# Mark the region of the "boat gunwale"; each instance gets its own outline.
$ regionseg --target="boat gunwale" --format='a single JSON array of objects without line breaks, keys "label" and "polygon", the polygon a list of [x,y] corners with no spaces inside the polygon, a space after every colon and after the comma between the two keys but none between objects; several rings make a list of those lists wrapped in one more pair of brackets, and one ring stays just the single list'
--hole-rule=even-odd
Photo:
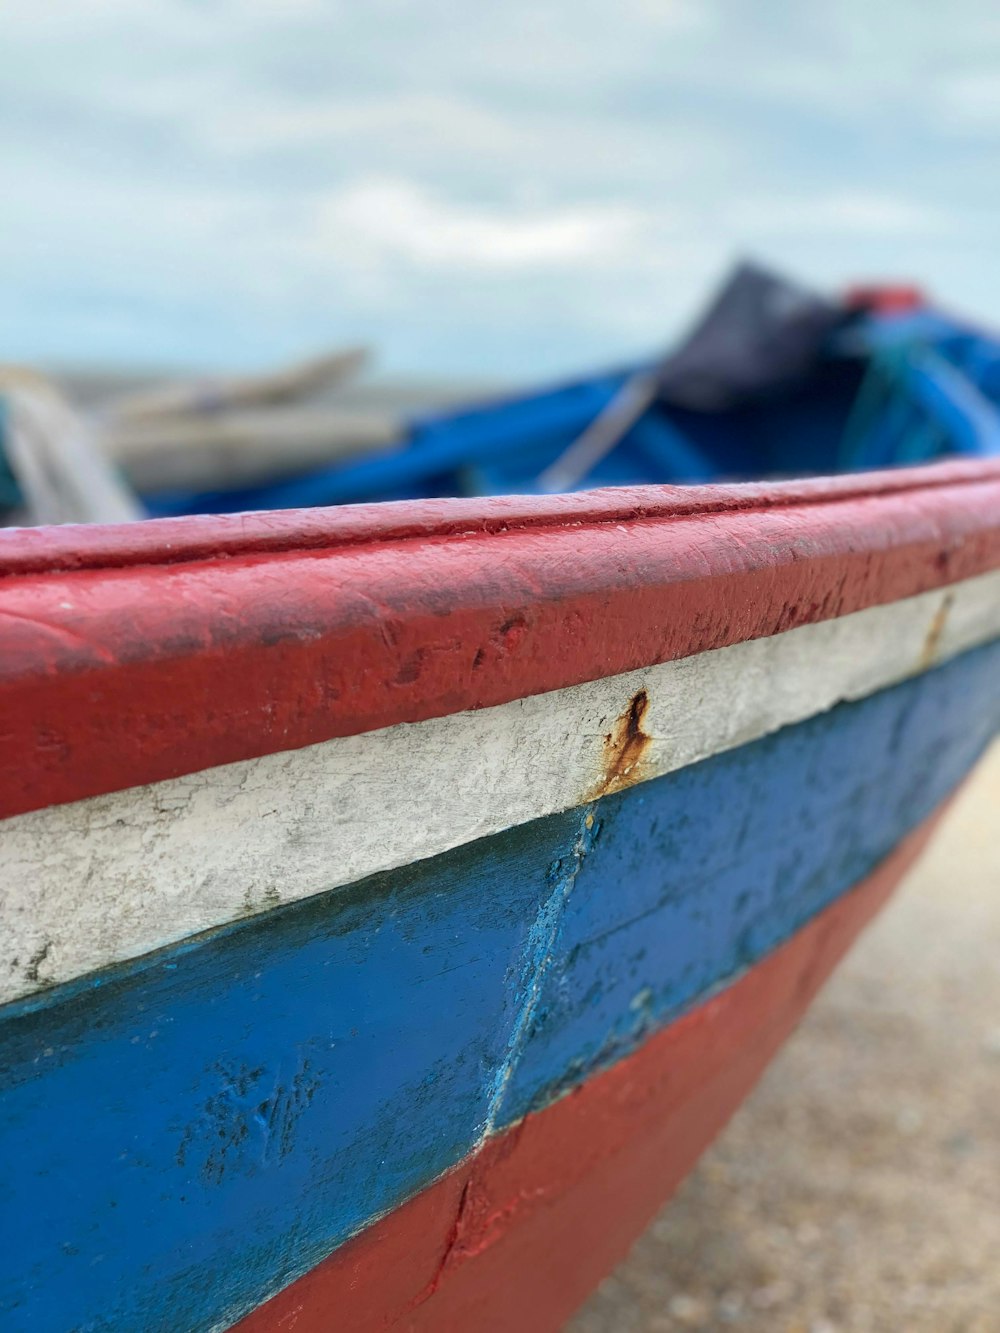
[{"label": "boat gunwale", "polygon": [[[321,513],[317,522],[345,529],[340,547],[265,550],[251,542],[207,545],[202,537],[244,520],[168,520],[193,531],[187,562],[142,563],[143,542],[162,549],[152,523],[105,529],[26,530],[12,537],[13,553],[66,550],[83,537],[82,559],[93,559],[105,540],[136,563],[38,571],[0,581],[0,731],[8,741],[0,768],[0,818],[244,759],[522,698],[761,637],[942,587],[1000,567],[1000,459],[856,476],[767,486],[601,492],[555,498],[411,503],[373,509],[379,522],[366,541],[348,538],[371,525],[372,507]],[[496,532],[460,526],[469,510],[497,515]],[[250,515],[253,527],[287,532],[280,516]],[[413,540],[401,540],[400,511],[409,517]],[[297,513],[291,523],[308,525],[312,515]]]},{"label": "boat gunwale", "polygon": [[559,495],[506,495],[490,497],[393,501],[327,507],[151,519],[135,523],[12,528],[0,534],[0,584],[11,577],[173,565],[229,558],[288,554],[329,553],[348,548],[369,548],[396,543],[572,528],[691,519],[716,515],[762,513],[988,484],[1000,481],[1000,458],[953,461],[800,479],[679,486],[610,487]]}]

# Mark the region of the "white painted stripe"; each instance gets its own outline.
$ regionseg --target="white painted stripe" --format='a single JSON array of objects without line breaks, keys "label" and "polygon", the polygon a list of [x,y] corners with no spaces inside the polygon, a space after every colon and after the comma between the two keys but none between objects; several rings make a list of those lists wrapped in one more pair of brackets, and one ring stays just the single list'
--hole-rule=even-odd
[{"label": "white painted stripe", "polygon": [[640,689],[649,696],[642,729],[651,737],[641,764],[626,781],[645,780],[739,745],[849,699],[862,697],[1000,634],[1000,575],[998,571],[935,592],[658,666],[489,708],[353,736],[11,818],[0,825],[4,871],[0,888],[0,999],[6,1000],[182,939],[196,932],[429,856],[501,829],[586,802],[601,790],[607,765],[606,738]]}]

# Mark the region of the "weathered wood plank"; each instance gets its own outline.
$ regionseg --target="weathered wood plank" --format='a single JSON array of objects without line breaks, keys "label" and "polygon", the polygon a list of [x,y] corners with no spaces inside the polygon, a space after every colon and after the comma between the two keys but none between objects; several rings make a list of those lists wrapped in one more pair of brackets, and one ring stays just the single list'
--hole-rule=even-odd
[{"label": "weathered wood plank", "polygon": [[[0,1002],[171,943],[206,929],[387,870],[679,768],[874,691],[1000,635],[1000,571],[937,591],[635,672],[477,711],[366,733],[11,818],[0,826],[6,878],[0,892]],[[620,731],[636,699],[642,703],[630,749]]]},{"label": "weathered wood plank", "polygon": [[910,835],[874,873],[741,978],[576,1091],[490,1141],[464,1163],[354,1239],[239,1323],[236,1333],[329,1333],[333,1329],[405,1330],[409,1333],[508,1333],[512,1330],[556,1329],[615,1264],[738,1106],[860,929],[878,911],[925,843],[936,821],[931,819]]}]

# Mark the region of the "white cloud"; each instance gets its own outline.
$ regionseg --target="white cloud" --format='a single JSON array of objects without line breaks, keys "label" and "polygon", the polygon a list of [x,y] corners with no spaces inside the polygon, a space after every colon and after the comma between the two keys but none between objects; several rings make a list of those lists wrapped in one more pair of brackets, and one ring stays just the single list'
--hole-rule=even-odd
[{"label": "white cloud", "polygon": [[358,180],[332,193],[318,207],[316,245],[330,255],[353,255],[364,264],[398,261],[435,268],[498,270],[574,267],[591,262],[605,263],[641,239],[647,220],[638,210],[619,204],[607,203],[543,209],[519,208],[509,209],[476,207],[447,200],[406,179],[374,178]]},{"label": "white cloud", "polygon": [[177,358],[238,359],[241,348],[287,345],[321,331],[374,338],[399,365],[409,355],[415,369],[490,368],[494,356],[532,372],[660,343],[734,252],[760,252],[825,282],[899,268],[953,300],[1000,311],[991,249],[1000,226],[1000,188],[986,150],[1000,130],[1000,21],[994,0],[955,0],[947,11],[896,0],[830,0],[822,6],[736,0],[518,0],[494,7],[439,0],[14,0],[4,8],[5,211],[0,246],[4,300],[1,354],[37,356],[100,332],[101,356],[131,358],[175,345]]}]

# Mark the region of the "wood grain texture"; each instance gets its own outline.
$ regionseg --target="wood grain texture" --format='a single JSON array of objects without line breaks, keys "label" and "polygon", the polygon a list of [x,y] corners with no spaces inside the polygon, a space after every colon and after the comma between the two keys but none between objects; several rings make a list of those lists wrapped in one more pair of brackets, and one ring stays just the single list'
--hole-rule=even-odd
[{"label": "wood grain texture", "polygon": [[236,1325],[239,1333],[368,1333],[377,1329],[425,1333],[553,1333],[611,1269],[736,1109],[854,938],[886,900],[931,834],[936,816],[908,837],[877,870],[739,980],[550,1107],[525,1118],[406,1204],[379,1221]]},{"label": "wood grain texture", "polygon": [[[936,591],[638,671],[484,709],[383,729],[9,818],[0,828],[6,874],[0,893],[0,1003],[166,945],[201,931],[387,870],[683,767],[829,709],[840,701],[860,698],[1000,635],[1000,571]],[[618,734],[635,700],[643,698],[641,746],[630,745]]]},{"label": "wood grain texture", "polygon": [[9,1322],[55,1333],[68,1327],[209,1328],[236,1318],[464,1158],[490,1136],[622,1059],[680,1012],[763,957],[863,877],[959,783],[997,725],[1000,645],[989,645],[878,694],[572,811],[540,819],[427,860],[196,938],[179,946],[5,1006],[0,1013],[0,1056],[7,1075],[0,1104],[0,1185],[19,1224],[0,1255],[0,1305]]},{"label": "wood grain texture", "polygon": [[385,507],[336,517],[254,515],[83,537],[76,557],[66,554],[75,534],[18,534],[0,546],[7,575],[0,586],[0,813],[12,814],[346,735],[500,703],[674,659],[908,597],[1000,566],[1000,464],[991,462],[775,487],[657,489],[560,498]]}]

